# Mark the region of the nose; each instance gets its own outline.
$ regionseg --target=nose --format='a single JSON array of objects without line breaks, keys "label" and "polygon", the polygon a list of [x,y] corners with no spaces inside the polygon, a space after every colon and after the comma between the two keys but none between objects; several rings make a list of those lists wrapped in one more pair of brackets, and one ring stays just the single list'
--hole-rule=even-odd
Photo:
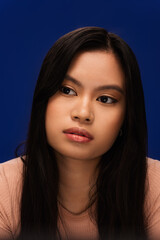
[{"label": "nose", "polygon": [[75,121],[82,123],[89,124],[93,123],[94,119],[94,115],[92,110],[91,105],[88,100],[84,99],[86,100],[79,100],[78,104],[73,108],[75,109],[72,109],[71,116],[72,120]]}]

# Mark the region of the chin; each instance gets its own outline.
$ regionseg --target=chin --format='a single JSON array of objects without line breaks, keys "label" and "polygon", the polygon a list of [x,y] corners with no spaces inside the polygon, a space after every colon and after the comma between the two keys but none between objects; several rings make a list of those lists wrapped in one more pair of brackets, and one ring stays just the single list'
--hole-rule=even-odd
[{"label": "chin", "polygon": [[65,152],[55,151],[56,157],[59,158],[59,157],[61,158],[65,158],[77,160],[90,160],[92,155],[92,159],[98,158],[98,156],[95,156],[91,153],[84,153],[83,151],[79,152],[74,151],[73,153],[73,150],[71,154],[71,152],[66,152],[68,151]]}]

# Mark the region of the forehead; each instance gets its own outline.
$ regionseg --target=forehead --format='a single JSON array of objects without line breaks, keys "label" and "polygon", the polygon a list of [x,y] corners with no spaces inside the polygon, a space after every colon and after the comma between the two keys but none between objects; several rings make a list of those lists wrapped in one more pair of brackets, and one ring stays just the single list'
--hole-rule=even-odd
[{"label": "forehead", "polygon": [[68,69],[67,74],[72,77],[83,83],[87,84],[87,83],[93,86],[97,87],[102,84],[116,84],[120,86],[120,87],[124,89],[124,74],[118,59],[117,58],[112,52],[107,52],[104,50],[97,50],[95,51],[91,51],[87,52],[79,53],[74,57]]}]

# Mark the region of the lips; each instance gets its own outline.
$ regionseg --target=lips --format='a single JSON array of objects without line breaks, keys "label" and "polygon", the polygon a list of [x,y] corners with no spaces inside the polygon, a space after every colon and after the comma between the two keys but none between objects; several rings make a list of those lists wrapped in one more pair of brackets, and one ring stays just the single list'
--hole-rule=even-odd
[{"label": "lips", "polygon": [[91,140],[93,139],[93,137],[89,132],[84,129],[79,129],[81,128],[73,127],[75,128],[70,128],[63,131],[63,133],[67,134],[71,134],[81,136],[87,138]]}]

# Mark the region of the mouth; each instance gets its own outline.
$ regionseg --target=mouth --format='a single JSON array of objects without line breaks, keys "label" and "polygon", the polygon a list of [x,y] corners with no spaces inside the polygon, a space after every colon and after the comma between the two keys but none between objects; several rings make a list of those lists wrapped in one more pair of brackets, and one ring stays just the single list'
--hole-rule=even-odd
[{"label": "mouth", "polygon": [[71,140],[77,142],[91,142],[89,141],[93,140],[93,136],[87,131],[85,129],[75,128],[70,128],[63,131],[63,133]]}]

